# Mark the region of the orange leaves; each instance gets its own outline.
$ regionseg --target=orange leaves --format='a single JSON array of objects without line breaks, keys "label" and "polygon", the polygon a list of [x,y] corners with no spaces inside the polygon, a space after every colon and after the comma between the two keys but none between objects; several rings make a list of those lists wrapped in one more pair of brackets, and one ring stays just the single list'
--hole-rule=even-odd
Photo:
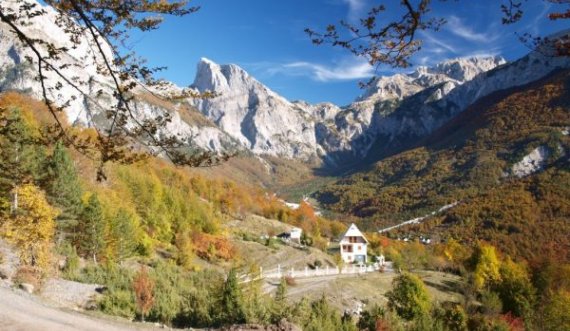
[{"label": "orange leaves", "polygon": [[155,282],[149,277],[147,269],[144,265],[140,269],[133,281],[133,287],[135,294],[136,304],[139,311],[141,315],[143,322],[145,316],[151,309],[154,303],[154,292]]},{"label": "orange leaves", "polygon": [[[46,110],[44,104],[27,96],[14,92],[0,93],[0,108],[16,108],[21,111],[28,125],[38,128],[38,122],[46,125],[50,125],[54,124],[54,119]],[[60,113],[58,116],[62,122],[66,123],[66,117],[64,113]]]},{"label": "orange leaves", "polygon": [[196,254],[200,257],[207,260],[211,260],[217,258],[224,260],[229,260],[235,257],[236,253],[237,253],[235,248],[228,239],[216,236],[198,232],[194,232],[192,236],[193,247]]}]

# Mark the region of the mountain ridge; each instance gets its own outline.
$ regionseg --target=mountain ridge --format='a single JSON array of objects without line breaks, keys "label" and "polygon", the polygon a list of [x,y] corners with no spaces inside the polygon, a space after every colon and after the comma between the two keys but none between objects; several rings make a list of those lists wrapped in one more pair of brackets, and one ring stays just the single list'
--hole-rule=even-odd
[{"label": "mountain ridge", "polygon": [[[569,61],[553,60],[536,52],[510,64],[499,56],[450,59],[432,67],[419,67],[412,73],[376,78],[368,89],[351,104],[341,107],[328,103],[310,104],[303,101],[290,101],[273,91],[235,64],[221,65],[203,57],[198,64],[196,76],[190,89],[196,92],[214,91],[219,97],[204,99],[187,99],[175,102],[163,101],[149,102],[150,98],[137,98],[133,103],[136,115],[142,118],[153,118],[166,108],[173,118],[164,131],[184,138],[190,138],[197,147],[217,152],[240,151],[263,157],[280,157],[335,168],[369,159],[373,160],[424,137],[443,125],[478,99],[495,91],[524,84],[542,77],[558,67],[570,67]],[[68,74],[77,76],[84,84],[77,89],[67,86],[57,90],[53,73],[46,73],[52,84],[48,90],[50,98],[60,104],[72,100],[66,111],[71,124],[104,128],[109,125],[104,109],[113,105],[113,88],[109,78],[97,72],[97,62],[93,62],[88,39],[70,54],[64,54],[62,62],[71,65]],[[41,88],[35,80],[36,73],[29,63],[22,61],[31,54],[4,24],[0,24],[0,91],[17,90],[41,98]],[[26,30],[36,39],[48,38],[59,46],[67,46],[65,32],[53,22],[55,12],[50,8],[46,15],[35,16]],[[165,93],[185,90],[170,83]],[[17,0],[6,0],[8,6],[17,6]],[[146,94],[145,88],[139,88],[136,94]]]}]

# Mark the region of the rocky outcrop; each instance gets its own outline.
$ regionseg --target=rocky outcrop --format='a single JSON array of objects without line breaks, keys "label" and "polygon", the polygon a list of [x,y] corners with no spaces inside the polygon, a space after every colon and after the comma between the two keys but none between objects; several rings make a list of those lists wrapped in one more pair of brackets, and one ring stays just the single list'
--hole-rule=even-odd
[{"label": "rocky outcrop", "polygon": [[550,154],[549,149],[545,146],[539,146],[532,151],[521,160],[512,166],[511,171],[514,176],[521,178],[532,174],[538,171],[542,170]]}]

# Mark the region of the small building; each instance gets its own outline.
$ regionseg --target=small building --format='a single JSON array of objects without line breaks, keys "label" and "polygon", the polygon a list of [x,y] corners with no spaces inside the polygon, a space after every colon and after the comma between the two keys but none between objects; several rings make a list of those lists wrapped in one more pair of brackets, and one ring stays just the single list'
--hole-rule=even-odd
[{"label": "small building", "polygon": [[367,263],[367,249],[368,241],[360,231],[355,224],[351,224],[351,225],[340,241],[340,251],[341,257],[345,263]]},{"label": "small building", "polygon": [[295,227],[288,232],[284,232],[280,234],[277,235],[277,238],[279,238],[286,242],[293,241],[294,241],[300,244],[301,240],[302,233],[302,229]]},{"label": "small building", "polygon": [[300,243],[302,234],[302,229],[300,228],[294,227],[296,228],[291,229],[290,234],[290,239],[296,241]]}]

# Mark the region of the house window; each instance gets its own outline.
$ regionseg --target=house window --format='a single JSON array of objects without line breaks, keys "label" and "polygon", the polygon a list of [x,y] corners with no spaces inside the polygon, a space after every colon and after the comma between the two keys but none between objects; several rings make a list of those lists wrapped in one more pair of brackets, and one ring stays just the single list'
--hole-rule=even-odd
[{"label": "house window", "polygon": [[348,237],[350,243],[357,243],[358,241],[358,237],[352,236],[350,237]]},{"label": "house window", "polygon": [[361,251],[362,250],[362,246],[358,246],[358,251]]},{"label": "house window", "polygon": [[348,253],[352,253],[353,252],[353,248],[352,245],[343,245],[343,251]]}]

